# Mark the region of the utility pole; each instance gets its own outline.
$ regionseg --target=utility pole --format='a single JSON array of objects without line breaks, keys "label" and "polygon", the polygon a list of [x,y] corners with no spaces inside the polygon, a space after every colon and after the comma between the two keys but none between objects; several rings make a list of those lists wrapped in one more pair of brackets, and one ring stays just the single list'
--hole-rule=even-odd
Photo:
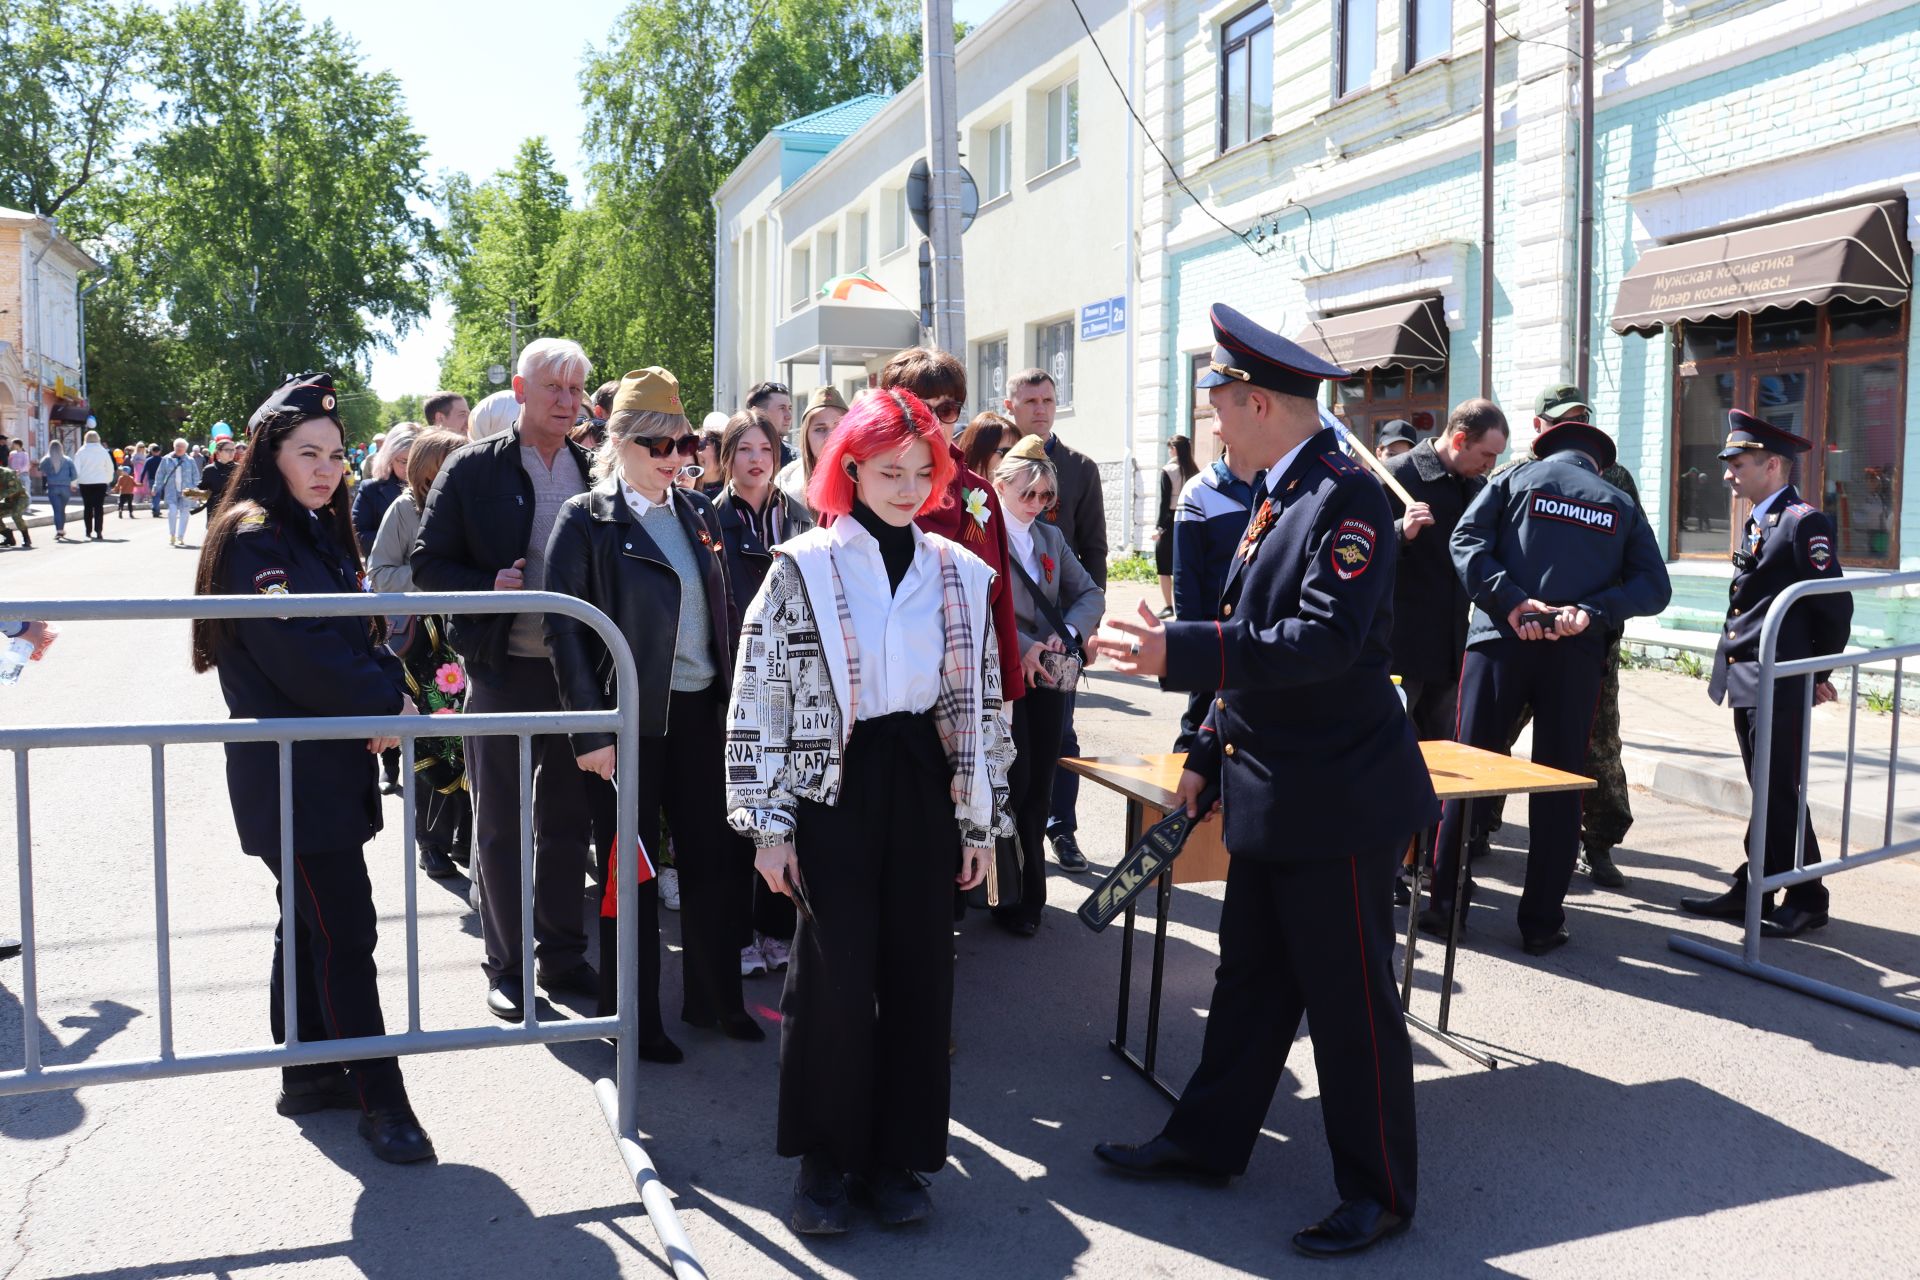
[{"label": "utility pole", "polygon": [[1577,311],[1575,329],[1574,380],[1585,395],[1591,396],[1594,239],[1594,94],[1595,0],[1583,0],[1581,21],[1579,146],[1578,153],[1578,228],[1576,278]]},{"label": "utility pole", "polygon": [[964,291],[961,248],[961,192],[952,0],[924,0],[923,15],[924,74],[929,168],[929,232],[933,271],[934,346],[965,359]]},{"label": "utility pole", "polygon": [[1495,44],[1496,28],[1495,3],[1486,0],[1483,29],[1481,180],[1482,186],[1480,372],[1480,397],[1493,399],[1493,318],[1495,275],[1494,269],[1495,149]]}]

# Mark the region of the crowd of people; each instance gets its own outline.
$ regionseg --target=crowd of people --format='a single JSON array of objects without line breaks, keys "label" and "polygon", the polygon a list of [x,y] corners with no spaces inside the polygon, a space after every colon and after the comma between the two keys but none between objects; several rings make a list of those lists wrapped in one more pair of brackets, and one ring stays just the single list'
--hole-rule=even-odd
[{"label": "crowd of people", "polygon": [[[800,1162],[787,1220],[809,1235],[845,1232],[855,1199],[893,1226],[928,1216],[928,1174],[946,1162],[955,926],[973,904],[1016,940],[1047,926],[1046,849],[1068,873],[1087,868],[1074,836],[1075,692],[1095,656],[1191,696],[1173,745],[1188,753],[1179,796],[1194,817],[1217,794],[1232,860],[1203,1062],[1165,1130],[1146,1144],[1101,1144],[1098,1156],[1134,1176],[1223,1178],[1243,1171],[1301,1016],[1310,1013],[1341,1206],[1293,1241],[1306,1254],[1354,1253],[1406,1227],[1416,1192],[1411,1062],[1392,972],[1394,886],[1423,929],[1444,933],[1461,910],[1452,869],[1486,843],[1434,797],[1417,741],[1445,737],[1504,752],[1531,716],[1535,761],[1602,777],[1602,826],[1586,825],[1576,794],[1536,798],[1519,928],[1530,955],[1568,942],[1563,901],[1578,863],[1599,883],[1620,883],[1610,855],[1631,819],[1603,767],[1617,752],[1617,648],[1625,620],[1664,609],[1671,589],[1654,537],[1578,387],[1552,387],[1537,400],[1531,445],[1496,472],[1512,431],[1491,400],[1465,400],[1431,438],[1387,423],[1374,458],[1317,410],[1324,383],[1349,375],[1222,306],[1201,386],[1219,420],[1218,460],[1199,468],[1189,439],[1170,443],[1154,533],[1163,607],[1107,617],[1107,531],[1098,467],[1054,432],[1054,382],[1042,369],[1016,374],[1001,405],[962,424],[967,372],[947,352],[902,350],[853,398],[766,382],[694,427],[671,371],[642,367],[589,391],[589,359],[575,342],[542,338],[522,351],[510,390],[476,404],[442,394],[359,457],[346,444],[330,375],[302,374],[279,389],[194,480],[218,485],[195,585],[199,593],[550,591],[593,605],[623,637],[639,679],[624,689],[602,633],[570,614],[530,612],[195,623],[195,669],[216,672],[234,717],[632,710],[639,728],[630,778],[609,732],[533,736],[526,767],[516,738],[451,734],[414,743],[414,823],[425,874],[470,877],[488,1011],[510,1022],[527,1017],[526,955],[539,988],[613,1013],[623,968],[637,983],[640,1058],[662,1065],[685,1059],[661,1003],[661,907],[680,913],[680,1027],[735,1040],[764,1040],[743,982],[783,968],[777,1151]],[[379,1034],[373,904],[364,859],[401,757],[389,737],[294,745],[295,938],[301,1039]],[[400,1163],[433,1155],[394,1059],[287,1068],[277,1106],[284,1114],[352,1107],[376,1155]],[[242,847],[281,877],[275,757],[267,744],[232,744],[227,775]],[[1755,420],[1729,436],[1729,471],[1814,540],[1819,516],[1782,493],[1795,438]],[[619,957],[614,905],[624,876],[638,881],[637,955]],[[1404,872],[1424,842],[1436,866],[1431,902],[1413,907]],[[1825,923],[1825,900],[1804,892],[1781,917],[1793,932]],[[617,787],[634,795],[639,831],[616,832]],[[1818,652],[1846,630],[1836,613],[1806,637]],[[1744,889],[1687,908],[1728,917]],[[176,441],[161,498],[193,461]],[[286,1021],[277,959],[270,1008],[276,1037]]]}]

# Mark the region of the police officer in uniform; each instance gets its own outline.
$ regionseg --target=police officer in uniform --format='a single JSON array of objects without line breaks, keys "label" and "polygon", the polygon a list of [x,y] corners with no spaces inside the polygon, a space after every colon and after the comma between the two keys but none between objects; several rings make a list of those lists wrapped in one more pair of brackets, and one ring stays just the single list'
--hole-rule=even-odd
[{"label": "police officer in uniform", "polygon": [[[286,1040],[281,947],[294,947],[298,1038],[304,1043],[384,1035],[375,964],[376,916],[363,848],[381,828],[378,753],[398,740],[386,736],[366,741],[296,741],[291,753],[294,938],[282,938],[277,924],[270,982],[270,1026],[276,1042]],[[250,421],[251,447],[207,533],[196,573],[196,595],[344,594],[363,590],[345,477],[348,466],[332,377],[321,373],[299,375],[267,399]],[[402,667],[384,645],[384,625],[374,617],[198,619],[192,625],[194,670],[215,670],[232,718],[410,715]],[[360,1111],[359,1129],[377,1157],[396,1164],[428,1160],[435,1150],[413,1114],[396,1057],[285,1067],[276,1110],[289,1116],[336,1108]],[[241,849],[263,861],[278,883],[282,873],[278,752],[269,742],[226,745],[226,776]]]},{"label": "police officer in uniform", "polygon": [[[1812,442],[1739,410],[1732,410],[1723,458],[1726,479],[1736,496],[1753,503],[1734,562],[1729,611],[1717,648],[1708,692],[1716,704],[1730,703],[1745,771],[1751,778],[1756,744],[1760,634],[1775,597],[1795,581],[1841,577],[1830,519],[1802,500],[1789,480],[1795,460]],[[1771,798],[1765,841],[1765,870],[1770,875],[1792,869],[1802,761],[1806,675],[1776,681],[1768,780]],[[1840,653],[1850,633],[1853,604],[1851,594],[1811,596],[1792,607],[1782,624],[1776,655],[1781,661]],[[1763,935],[1791,938],[1828,922],[1828,892],[1823,879],[1791,885],[1777,910],[1769,893],[1763,906]],[[1744,859],[1734,873],[1731,889],[1714,897],[1683,897],[1680,907],[1695,915],[1745,922],[1748,866]],[[1816,676],[1812,700],[1817,706],[1837,696],[1825,672]],[[1805,865],[1821,861],[1810,817],[1804,827]]]},{"label": "police officer in uniform", "polygon": [[[1615,462],[1615,445],[1601,429],[1576,418],[1562,418],[1535,437],[1533,460],[1496,475],[1466,511],[1450,540],[1456,570],[1475,605],[1460,684],[1460,742],[1505,753],[1510,729],[1525,704],[1534,708],[1532,761],[1577,773],[1585,756],[1606,656],[1606,634],[1633,616],[1654,615],[1667,606],[1672,591],[1660,550],[1640,506],[1599,474]],[[1542,955],[1568,941],[1563,904],[1580,846],[1580,793],[1536,795],[1531,799],[1529,858],[1517,920],[1527,954]],[[1451,927],[1465,803],[1446,804],[1437,843],[1438,864],[1429,907],[1419,916],[1422,930],[1445,936]]]},{"label": "police officer in uniform", "polygon": [[1211,314],[1217,345],[1201,379],[1234,459],[1256,467],[1253,514],[1229,568],[1216,620],[1159,622],[1143,604],[1140,619],[1109,622],[1127,638],[1097,637],[1093,644],[1124,672],[1160,675],[1167,689],[1216,691],[1178,789],[1191,814],[1208,784],[1220,785],[1224,843],[1232,855],[1220,925],[1220,960],[1201,1062],[1160,1136],[1140,1144],[1100,1144],[1097,1156],[1136,1176],[1222,1179],[1245,1170],[1304,1013],[1309,1020],[1339,1207],[1292,1238],[1295,1248],[1314,1257],[1354,1253],[1407,1228],[1416,1206],[1416,1145],[1411,1053],[1393,978],[1392,883],[1412,832],[1433,822],[1437,806],[1417,740],[1390,680],[1391,598],[1398,546],[1385,493],[1318,420],[1316,403],[1323,381],[1351,376],[1221,304]]}]

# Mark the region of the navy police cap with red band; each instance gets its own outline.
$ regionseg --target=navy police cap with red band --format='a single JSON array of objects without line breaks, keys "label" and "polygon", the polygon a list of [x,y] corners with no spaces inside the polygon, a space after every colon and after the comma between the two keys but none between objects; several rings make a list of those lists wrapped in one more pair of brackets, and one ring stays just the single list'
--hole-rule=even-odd
[{"label": "navy police cap with red band", "polygon": [[254,413],[247,424],[249,433],[255,432],[268,417],[292,412],[302,418],[329,417],[338,421],[337,394],[332,374],[325,372],[308,372],[295,375],[268,397]]},{"label": "navy police cap with red band", "polygon": [[1611,467],[1617,459],[1617,448],[1611,437],[1598,427],[1578,419],[1566,419],[1550,425],[1538,433],[1531,449],[1536,459],[1543,459],[1556,452],[1570,449],[1579,451],[1591,457],[1602,472]]},{"label": "navy police cap with red band", "polygon": [[1237,383],[1310,399],[1317,399],[1324,381],[1349,379],[1352,373],[1317,357],[1281,335],[1271,332],[1224,304],[1214,304],[1209,313],[1216,341],[1207,370],[1194,385],[1200,390]]},{"label": "navy police cap with red band", "polygon": [[1778,454],[1790,459],[1812,448],[1812,441],[1738,409],[1732,409],[1728,413],[1729,431],[1723,448],[1718,455],[1723,460],[1748,452],[1763,451]]}]

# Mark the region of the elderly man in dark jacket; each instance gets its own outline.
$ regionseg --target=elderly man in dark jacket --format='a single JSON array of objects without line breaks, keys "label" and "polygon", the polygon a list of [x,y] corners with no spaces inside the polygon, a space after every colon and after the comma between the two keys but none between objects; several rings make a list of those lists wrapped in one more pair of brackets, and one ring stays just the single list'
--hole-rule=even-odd
[{"label": "elderly man in dark jacket", "polygon": [[[584,398],[588,359],[577,343],[543,338],[523,350],[512,386],[520,409],[514,429],[455,452],[443,465],[427,498],[411,560],[416,588],[425,591],[542,590],[546,580],[546,551],[551,531],[565,502],[589,488],[590,459],[569,437]],[[584,959],[586,943],[582,888],[586,876],[589,809],[586,785],[567,734],[533,737],[534,918],[536,979],[547,990],[599,995],[599,977]],[[513,737],[488,736],[469,739],[469,777],[474,789],[476,849],[489,1010],[505,1020],[518,1021],[527,998],[522,977],[519,746]],[[542,612],[451,616],[450,639],[465,659],[471,683],[467,711],[474,713],[553,712],[561,708]]]},{"label": "elderly man in dark jacket", "polygon": [[1466,508],[1485,486],[1485,477],[1506,447],[1509,427],[1501,410],[1489,400],[1471,398],[1454,408],[1442,433],[1385,462],[1386,467],[1415,500],[1410,508],[1389,490],[1388,498],[1397,526],[1401,554],[1394,588],[1392,642],[1393,672],[1401,677],[1408,708],[1421,740],[1451,739],[1455,736],[1458,682],[1467,636],[1470,601],[1454,567],[1448,543]]}]

